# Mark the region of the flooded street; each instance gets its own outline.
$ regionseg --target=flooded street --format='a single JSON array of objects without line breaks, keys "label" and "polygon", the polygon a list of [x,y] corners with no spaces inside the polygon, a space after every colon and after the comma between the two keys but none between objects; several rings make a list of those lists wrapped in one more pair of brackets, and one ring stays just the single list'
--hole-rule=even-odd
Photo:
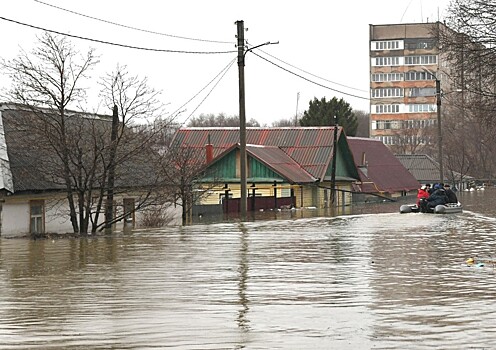
[{"label": "flooded street", "polygon": [[[357,208],[355,215],[306,217],[298,219],[261,220],[238,223],[199,224],[188,227],[138,231],[107,237],[50,240],[0,239],[0,349],[381,349],[490,349],[496,344],[496,266],[496,210],[494,206],[495,189],[457,195],[465,207],[464,213],[448,215],[419,214],[399,214],[399,203],[373,205]],[[468,257],[485,260],[485,266],[467,266]]]}]

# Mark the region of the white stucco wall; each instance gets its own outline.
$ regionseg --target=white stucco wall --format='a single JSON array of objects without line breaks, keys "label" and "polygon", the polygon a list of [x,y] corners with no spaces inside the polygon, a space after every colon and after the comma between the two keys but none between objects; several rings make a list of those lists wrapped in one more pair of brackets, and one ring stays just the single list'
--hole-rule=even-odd
[{"label": "white stucco wall", "polygon": [[[3,237],[13,237],[26,236],[30,235],[30,200],[44,199],[45,203],[45,233],[54,233],[61,234],[73,232],[69,216],[69,209],[65,198],[51,199],[43,197],[6,196],[2,204],[1,217],[1,230],[0,235]],[[172,219],[167,225],[181,225],[181,207],[172,205],[166,209],[166,215]],[[135,227],[139,229],[142,216],[141,212],[135,212]],[[115,224],[115,230],[122,230],[125,224],[122,220]],[[117,212],[122,211],[122,206],[117,208]],[[116,202],[122,203],[122,199],[116,199]]]},{"label": "white stucco wall", "polygon": [[9,203],[6,200],[2,205],[1,222],[2,220],[2,236],[6,237],[13,236],[17,236],[22,235],[29,232],[29,203],[22,203],[14,202]]},{"label": "white stucco wall", "polygon": [[[1,233],[2,237],[13,237],[29,235],[30,231],[30,203],[28,198],[23,199],[12,197],[6,197],[5,201],[2,204],[2,211],[1,216],[2,228]],[[59,206],[46,200],[45,207],[45,232],[56,233],[63,233],[72,232],[72,228],[68,216],[64,216],[60,214],[68,211],[67,205],[62,205],[58,202]]]}]

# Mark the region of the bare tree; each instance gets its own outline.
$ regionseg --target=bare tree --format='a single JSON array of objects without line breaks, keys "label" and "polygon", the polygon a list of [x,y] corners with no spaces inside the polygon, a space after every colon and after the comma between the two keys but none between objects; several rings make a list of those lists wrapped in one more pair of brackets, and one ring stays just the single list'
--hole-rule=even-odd
[{"label": "bare tree", "polygon": [[[175,202],[182,207],[182,225],[188,224],[191,211],[194,204],[204,196],[208,195],[208,189],[215,187],[217,183],[214,176],[207,171],[207,165],[203,149],[197,149],[189,147],[180,147],[173,145],[167,150],[163,160],[161,171],[165,179],[164,183],[169,189],[175,193]],[[205,182],[208,178],[209,182]]]},{"label": "bare tree", "polygon": [[[296,125],[295,124],[295,118],[289,118],[287,119],[283,118],[272,122],[272,127],[291,127],[298,126]],[[299,126],[299,123],[298,125]]]},{"label": "bare tree", "polygon": [[[494,25],[494,18],[496,14],[496,7],[494,1],[472,0],[454,0],[450,4],[447,20],[447,27],[441,27],[439,33],[440,43],[445,53],[444,58],[450,63],[449,67],[455,67],[445,73],[450,80],[452,90],[457,92],[456,105],[461,113],[446,114],[443,110],[443,118],[445,122],[445,141],[450,143],[450,148],[446,154],[446,161],[457,166],[457,171],[463,173],[469,170],[473,176],[484,178],[493,178],[495,174],[493,153],[496,148],[496,139],[490,136],[496,128],[496,121],[493,117],[496,110],[496,31]],[[450,120],[455,117],[459,120]]]},{"label": "bare tree", "polygon": [[[131,163],[140,164],[140,158],[146,155],[147,162],[140,168],[134,168],[133,172],[149,180],[139,182],[147,189],[142,191],[135,209],[142,208],[152,205],[163,207],[171,198],[163,192],[159,191],[161,178],[152,165],[158,165],[160,161],[160,150],[158,145],[162,136],[170,126],[170,121],[164,118],[165,113],[163,104],[159,100],[160,92],[150,87],[147,78],[141,78],[130,75],[126,66],[117,65],[116,70],[103,77],[100,83],[102,87],[101,96],[109,110],[113,110],[114,120],[113,126],[114,130],[108,155],[105,160],[107,176],[107,181],[103,187],[106,191],[106,201],[105,218],[106,228],[110,228],[113,222],[122,218],[113,218],[113,197],[117,190],[115,182],[119,180],[119,169]],[[103,205],[100,201],[99,206]]]},{"label": "bare tree", "polygon": [[[97,61],[92,51],[81,57],[64,37],[56,37],[46,33],[40,40],[39,47],[29,55],[23,52],[18,58],[2,64],[14,83],[9,93],[10,100],[20,103],[31,112],[20,115],[14,126],[25,135],[30,152],[35,151],[39,154],[38,175],[56,187],[62,185],[67,195],[70,219],[74,233],[85,234],[109,227],[114,223],[129,217],[132,212],[149,206],[162,206],[168,197],[158,185],[163,181],[155,166],[161,162],[159,151],[156,146],[159,132],[153,123],[163,112],[157,92],[149,87],[146,79],[139,79],[128,74],[125,68],[120,67],[102,79],[102,96],[113,115],[76,112],[67,108],[84,101],[86,92],[81,83],[87,72]],[[114,195],[122,195],[132,192],[133,208],[114,211]],[[150,122],[151,126],[134,128],[141,121]],[[105,207],[105,216],[102,221],[101,213]],[[162,123],[163,128],[168,124]]]},{"label": "bare tree", "polygon": [[[191,127],[239,127],[240,125],[239,116],[228,116],[223,113],[217,115],[211,114],[202,114],[198,117],[194,117],[189,121],[188,126]],[[252,118],[246,122],[246,127],[260,127],[260,124],[254,119]]]},{"label": "bare tree", "polygon": [[395,135],[396,144],[390,146],[392,152],[396,154],[409,154],[430,153],[428,145],[432,137],[432,130],[425,128],[408,128],[399,130],[394,133]]},{"label": "bare tree", "polygon": [[[32,128],[33,134],[45,138],[54,155],[57,159],[57,170],[62,176],[64,183],[70,211],[70,219],[74,233],[85,232],[86,227],[80,227],[75,197],[78,203],[84,202],[85,198],[80,197],[81,191],[75,191],[75,181],[79,180],[81,173],[76,170],[83,155],[71,153],[71,146],[77,145],[69,129],[77,123],[69,122],[72,116],[67,114],[68,107],[84,101],[86,92],[81,83],[86,78],[89,71],[97,62],[93,50],[89,50],[85,55],[80,55],[64,37],[57,37],[47,33],[38,38],[39,44],[30,55],[23,51],[14,59],[10,61],[3,61],[2,66],[12,82],[12,87],[7,93],[9,100],[22,104],[30,108],[37,120],[25,126]],[[84,218],[83,208],[79,207],[79,220]]]}]

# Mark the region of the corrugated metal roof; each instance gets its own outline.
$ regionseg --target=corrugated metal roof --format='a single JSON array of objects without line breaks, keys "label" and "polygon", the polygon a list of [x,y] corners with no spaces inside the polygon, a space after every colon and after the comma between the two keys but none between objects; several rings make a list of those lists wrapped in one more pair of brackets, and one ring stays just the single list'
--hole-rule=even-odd
[{"label": "corrugated metal roof", "polygon": [[[424,183],[435,183],[439,182],[439,163],[429,156],[425,154],[413,154],[408,155],[402,154],[400,155],[396,155],[396,157],[403,165],[419,182]],[[457,180],[461,179],[461,174],[457,172],[453,172]],[[474,178],[469,176],[463,175],[464,180],[469,180]],[[451,180],[447,178],[447,172],[444,177],[445,177],[444,182],[448,182]]]},{"label": "corrugated metal roof", "polygon": [[247,154],[257,159],[289,181],[291,183],[296,183],[300,184],[305,183],[313,183],[317,180],[290,157],[279,148],[274,146],[246,145]]},{"label": "corrugated metal roof", "polygon": [[[315,178],[324,178],[329,162],[332,157],[334,127],[330,126],[328,127],[306,127],[254,128],[250,127],[246,129],[246,140],[247,144],[271,146],[275,146],[279,147],[299,164]],[[176,134],[172,142],[173,146],[204,147],[208,142],[210,136],[210,142],[214,148],[214,157],[218,156],[223,151],[240,141],[239,136],[239,128],[220,128],[211,127],[207,128],[181,128]],[[338,138],[343,129],[339,128]]]},{"label": "corrugated metal roof", "polygon": [[373,139],[363,138],[348,137],[348,142],[356,164],[360,169],[363,157],[367,163],[366,170],[366,174],[360,170],[363,184],[362,192],[383,192],[392,193],[402,191],[412,191],[419,188],[420,184],[416,179],[389,150],[381,141]]},{"label": "corrugated metal roof", "polygon": [[418,181],[422,183],[432,183],[439,182],[439,164],[433,159],[427,155],[423,154],[424,155],[396,155],[396,158],[402,163],[405,168],[409,170]]}]

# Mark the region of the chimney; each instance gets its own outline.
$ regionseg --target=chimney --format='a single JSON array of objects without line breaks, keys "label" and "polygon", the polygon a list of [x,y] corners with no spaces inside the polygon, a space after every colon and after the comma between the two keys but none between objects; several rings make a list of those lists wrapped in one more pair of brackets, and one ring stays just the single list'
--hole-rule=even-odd
[{"label": "chimney", "polygon": [[364,151],[362,154],[361,164],[357,166],[363,173],[364,175],[368,177],[368,161],[366,159],[366,154]]},{"label": "chimney", "polygon": [[208,136],[208,142],[205,146],[206,154],[206,163],[208,164],[212,161],[213,157],[213,146],[210,141],[210,133]]}]

